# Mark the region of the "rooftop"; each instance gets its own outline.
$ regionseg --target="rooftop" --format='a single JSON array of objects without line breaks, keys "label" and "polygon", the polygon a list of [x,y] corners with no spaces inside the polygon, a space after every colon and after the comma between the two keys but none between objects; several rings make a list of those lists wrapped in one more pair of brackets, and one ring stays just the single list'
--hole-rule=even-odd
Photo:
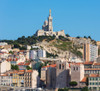
[{"label": "rooftop", "polygon": [[56,64],[52,64],[52,65],[43,66],[42,68],[54,67],[56,67]]}]

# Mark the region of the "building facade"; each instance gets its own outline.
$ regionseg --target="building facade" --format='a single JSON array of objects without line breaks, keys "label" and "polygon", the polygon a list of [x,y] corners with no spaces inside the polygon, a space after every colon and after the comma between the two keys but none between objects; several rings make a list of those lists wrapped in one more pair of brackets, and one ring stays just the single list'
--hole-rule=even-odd
[{"label": "building facade", "polygon": [[88,79],[89,80],[88,83],[89,81],[89,86],[88,86],[90,90],[91,91],[100,91],[100,75],[98,74],[91,74]]},{"label": "building facade", "polygon": [[96,61],[96,60],[98,56],[98,46],[87,43],[88,44],[84,44],[83,47],[83,58],[84,60],[89,62],[90,61]]},{"label": "building facade", "polygon": [[70,77],[70,73],[69,66],[68,62],[64,61],[65,62],[60,61],[58,63],[57,61],[56,72],[56,88],[60,88],[69,87]]},{"label": "building facade", "polygon": [[81,84],[80,83],[84,77],[84,66],[81,62],[81,64],[79,63],[74,63],[70,65],[71,71],[71,81],[76,81],[77,83],[77,87],[80,87]]}]

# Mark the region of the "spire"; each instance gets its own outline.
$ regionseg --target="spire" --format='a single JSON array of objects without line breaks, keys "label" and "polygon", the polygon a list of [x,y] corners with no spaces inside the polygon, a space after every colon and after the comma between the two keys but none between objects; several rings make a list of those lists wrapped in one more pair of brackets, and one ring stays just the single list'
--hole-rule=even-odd
[{"label": "spire", "polygon": [[51,16],[51,8],[49,11],[49,16]]}]

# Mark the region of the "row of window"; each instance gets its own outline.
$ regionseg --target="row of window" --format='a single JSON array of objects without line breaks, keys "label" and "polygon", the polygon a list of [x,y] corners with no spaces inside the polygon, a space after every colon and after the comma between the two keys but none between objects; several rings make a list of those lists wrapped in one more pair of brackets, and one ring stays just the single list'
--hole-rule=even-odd
[{"label": "row of window", "polygon": [[89,85],[100,85],[100,82],[90,82]]},{"label": "row of window", "polygon": [[100,73],[100,70],[87,70],[86,69],[85,74],[94,73]]},{"label": "row of window", "polygon": [[89,78],[90,82],[92,80],[100,80],[99,76],[98,78],[91,78],[93,77]]}]

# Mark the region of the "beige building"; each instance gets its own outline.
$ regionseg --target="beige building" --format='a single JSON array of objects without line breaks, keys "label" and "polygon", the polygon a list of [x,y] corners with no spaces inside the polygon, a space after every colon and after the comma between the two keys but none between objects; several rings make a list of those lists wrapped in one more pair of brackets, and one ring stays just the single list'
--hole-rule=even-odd
[{"label": "beige building", "polygon": [[[12,86],[10,85],[17,87],[26,87],[33,88],[37,88],[37,87],[39,83],[38,72],[35,70],[15,70],[7,72],[6,72],[4,77],[4,75],[2,76],[1,74],[0,79],[0,83],[1,81],[5,81],[6,82],[2,82],[2,85],[8,86],[8,85]],[[7,79],[8,78],[10,79]]]},{"label": "beige building", "polygon": [[98,56],[98,46],[87,43],[88,44],[84,44],[83,47],[83,59],[88,62],[91,61],[96,61],[96,60]]},{"label": "beige building", "polygon": [[37,88],[38,82],[39,82],[38,77],[38,72],[35,70],[27,70],[26,69],[25,74],[24,78],[25,76],[24,87],[26,87]]},{"label": "beige building", "polygon": [[51,36],[55,35],[57,37],[61,36],[65,36],[64,30],[59,31],[57,32],[53,32],[53,30],[52,19],[53,19],[51,15],[51,9],[49,13],[48,22],[47,20],[45,21],[43,27],[42,25],[42,29],[37,31],[36,34],[37,36],[41,36],[46,35],[47,36]]}]

